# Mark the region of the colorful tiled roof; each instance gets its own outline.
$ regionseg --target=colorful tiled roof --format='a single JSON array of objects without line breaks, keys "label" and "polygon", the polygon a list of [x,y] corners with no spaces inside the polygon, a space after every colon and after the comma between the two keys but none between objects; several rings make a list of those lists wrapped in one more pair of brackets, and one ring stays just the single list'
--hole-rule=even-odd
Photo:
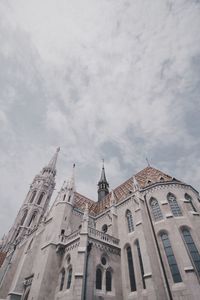
[{"label": "colorful tiled roof", "polygon": [[[166,182],[174,180],[179,181],[172,177],[152,167],[149,166],[147,167],[136,174],[135,177],[141,189],[145,188],[155,183],[162,182]],[[75,207],[79,208],[80,210],[84,210],[86,202],[87,204],[88,202],[89,210],[91,215],[96,215],[102,212],[107,209],[110,205],[110,201],[111,193],[108,194],[102,201],[98,202],[93,201],[78,193],[75,193]],[[117,203],[121,202],[130,192],[133,188],[133,176],[116,188],[114,189],[114,193],[116,200]]]}]

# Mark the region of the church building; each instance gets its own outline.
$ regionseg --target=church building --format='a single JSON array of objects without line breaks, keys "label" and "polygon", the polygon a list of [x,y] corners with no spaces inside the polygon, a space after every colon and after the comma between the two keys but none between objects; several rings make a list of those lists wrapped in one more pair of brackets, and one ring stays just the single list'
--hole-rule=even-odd
[{"label": "church building", "polygon": [[56,169],[56,164],[59,152],[59,147],[51,160],[34,179],[10,230],[0,243],[0,300],[101,300],[200,300],[200,201],[199,194],[192,186],[149,166],[134,175],[113,190],[109,190],[105,169],[103,165],[98,186],[98,201],[94,201],[79,193],[75,187],[74,165],[71,179],[64,183],[50,208],[49,204],[55,187]]}]

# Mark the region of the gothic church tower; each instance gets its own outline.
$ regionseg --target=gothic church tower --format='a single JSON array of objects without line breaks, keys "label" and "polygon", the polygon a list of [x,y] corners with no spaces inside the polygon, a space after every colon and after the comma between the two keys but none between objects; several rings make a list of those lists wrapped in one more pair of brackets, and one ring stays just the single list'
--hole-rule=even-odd
[{"label": "gothic church tower", "polygon": [[23,204],[20,209],[14,223],[9,232],[5,240],[3,248],[6,252],[12,248],[27,235],[37,228],[48,207],[50,200],[52,194],[55,186],[56,166],[58,155],[60,148],[57,148],[56,152],[52,158],[46,166],[42,169],[40,173],[35,176],[31,185],[28,193]]}]

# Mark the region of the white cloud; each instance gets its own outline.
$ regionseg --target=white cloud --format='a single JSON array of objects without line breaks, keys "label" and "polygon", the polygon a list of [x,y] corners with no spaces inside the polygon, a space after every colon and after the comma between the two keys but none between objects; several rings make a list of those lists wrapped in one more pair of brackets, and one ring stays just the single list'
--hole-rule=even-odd
[{"label": "white cloud", "polygon": [[[81,192],[92,198],[96,198],[96,186],[100,173],[99,163],[103,155],[106,161],[107,176],[112,187],[145,166],[145,156],[149,157],[153,164],[177,177],[197,186],[200,179],[200,175],[196,166],[200,142],[198,133],[199,119],[200,42],[199,34],[200,20],[199,15],[200,3],[196,1],[175,0],[135,1],[100,1],[88,0],[84,1],[76,0],[72,2],[62,0],[30,1],[20,0],[16,2],[8,1],[0,4],[0,66],[2,71],[0,77],[0,129],[1,148],[0,152],[1,174],[2,216],[4,225],[1,233],[8,229],[33,177],[48,160],[57,146],[61,146],[60,159],[58,163],[58,188],[65,177],[70,175],[72,162],[77,162],[77,186]],[[21,177],[15,175],[20,170]],[[12,212],[9,218],[8,207]]]}]

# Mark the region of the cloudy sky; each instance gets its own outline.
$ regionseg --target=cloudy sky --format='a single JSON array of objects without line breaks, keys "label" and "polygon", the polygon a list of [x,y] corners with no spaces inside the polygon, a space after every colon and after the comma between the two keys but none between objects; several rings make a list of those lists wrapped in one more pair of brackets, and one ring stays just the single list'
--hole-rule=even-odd
[{"label": "cloudy sky", "polygon": [[72,165],[76,161],[76,185],[78,191],[95,200],[97,199],[96,191],[101,167],[101,157],[105,159],[107,178],[112,188],[146,166],[145,158],[148,157],[151,165],[193,185],[196,189],[200,189],[200,159],[199,154],[200,138],[199,133],[200,129],[200,1],[196,0],[117,0],[58,0],[20,0],[16,1],[0,0],[0,205],[0,235],[8,231],[34,177],[48,161],[54,153],[57,146],[61,147],[58,165],[56,195],[63,180],[70,176]]}]

